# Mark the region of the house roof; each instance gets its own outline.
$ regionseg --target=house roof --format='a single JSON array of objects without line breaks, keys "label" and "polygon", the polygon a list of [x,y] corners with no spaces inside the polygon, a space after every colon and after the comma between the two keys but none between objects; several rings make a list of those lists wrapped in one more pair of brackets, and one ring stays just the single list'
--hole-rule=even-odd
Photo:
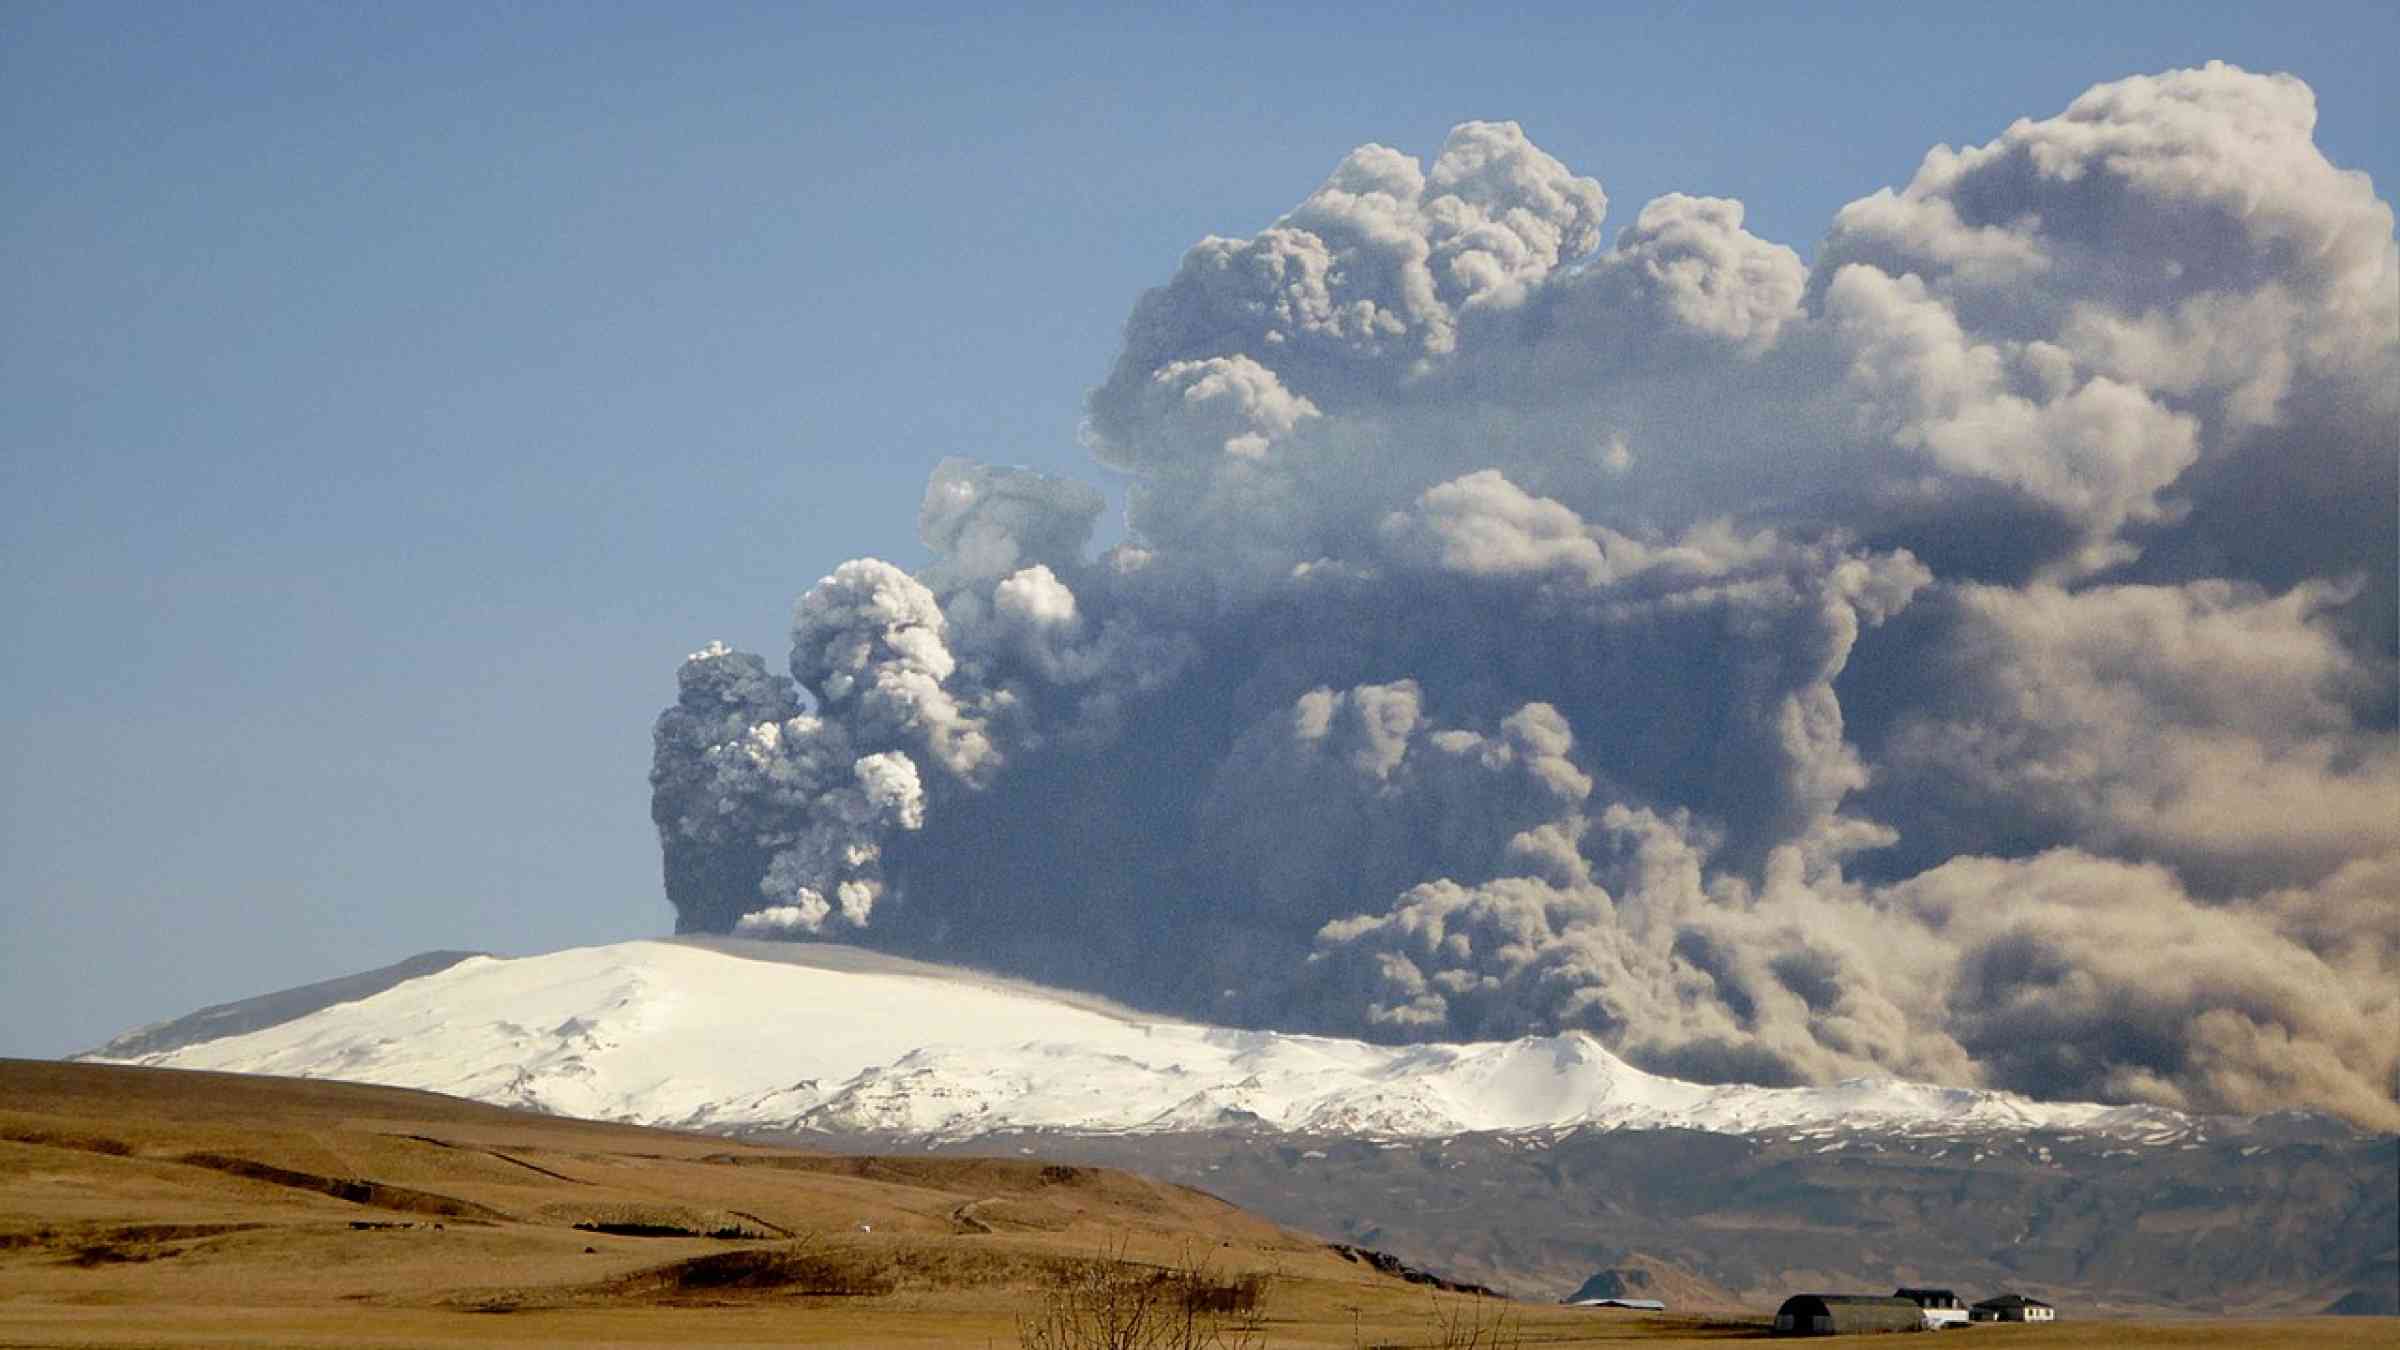
[{"label": "house roof", "polygon": [[1983,1300],[1972,1306],[1979,1308],[1995,1309],[2017,1307],[2050,1307],[2053,1306],[2041,1300],[2018,1294],[2010,1293]]}]

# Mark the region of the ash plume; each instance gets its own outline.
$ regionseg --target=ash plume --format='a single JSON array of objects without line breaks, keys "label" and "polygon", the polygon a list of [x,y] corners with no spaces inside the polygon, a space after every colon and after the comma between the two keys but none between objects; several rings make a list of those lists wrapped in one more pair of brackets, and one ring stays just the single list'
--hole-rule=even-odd
[{"label": "ash plume", "polygon": [[1131,311],[1121,356],[1090,395],[1086,441],[1129,485],[1125,543],[1091,555],[1102,498],[1085,485],[959,458],[936,469],[917,526],[935,560],[918,576],[869,558],[845,563],[799,598],[788,670],[716,645],[694,654],[655,735],[654,806],[678,928],[831,939],[1001,970],[1217,1021],[1412,1041],[1591,1030],[1640,1066],[1696,1079],[1791,1083],[1873,1074],[2204,1110],[2317,1109],[2400,1129],[2400,270],[2390,206],[2314,146],[2314,97],[2301,81],[2215,65],[2105,84],[1978,147],[1933,149],[1910,181],[1843,207],[1815,256],[1749,234],[1740,202],[1669,194],[1606,237],[1607,195],[1505,122],[1461,125],[1430,162],[1370,144],[1258,234],[1204,239]]}]

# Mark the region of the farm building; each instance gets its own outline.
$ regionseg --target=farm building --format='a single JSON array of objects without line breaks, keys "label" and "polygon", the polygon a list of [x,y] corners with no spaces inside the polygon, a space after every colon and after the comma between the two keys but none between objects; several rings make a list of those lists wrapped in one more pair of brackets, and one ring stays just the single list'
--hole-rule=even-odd
[{"label": "farm building", "polygon": [[1970,1310],[1971,1320],[1978,1322],[2047,1322],[2055,1319],[2055,1309],[2044,1301],[2012,1293],[1977,1302]]},{"label": "farm building", "polygon": [[1903,1287],[1895,1290],[1895,1297],[1907,1299],[1916,1304],[1923,1314],[1927,1329],[1939,1330],[1949,1326],[1964,1325],[1970,1321],[1969,1310],[1954,1292],[1948,1289]]},{"label": "farm building", "polygon": [[1877,1332],[1914,1332],[1926,1329],[1925,1313],[1916,1303],[1906,1298],[1839,1294],[1800,1294],[1788,1298],[1776,1313],[1772,1334],[1778,1336],[1832,1335]]},{"label": "farm building", "polygon": [[1597,1297],[1571,1301],[1570,1307],[1613,1308],[1641,1311],[1664,1312],[1666,1306],[1663,1301],[1654,1299],[1609,1297]]}]

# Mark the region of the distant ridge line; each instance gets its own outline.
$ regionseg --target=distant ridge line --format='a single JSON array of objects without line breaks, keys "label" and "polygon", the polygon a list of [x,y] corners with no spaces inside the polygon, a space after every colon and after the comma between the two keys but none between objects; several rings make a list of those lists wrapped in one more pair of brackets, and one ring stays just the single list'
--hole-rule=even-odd
[{"label": "distant ridge line", "polygon": [[217,1039],[259,1031],[293,1021],[332,1006],[366,999],[407,981],[446,970],[465,960],[488,954],[474,951],[437,950],[421,953],[380,968],[203,1008],[181,1017],[128,1032],[97,1048],[68,1058],[78,1060],[90,1058],[124,1059],[175,1050]]}]

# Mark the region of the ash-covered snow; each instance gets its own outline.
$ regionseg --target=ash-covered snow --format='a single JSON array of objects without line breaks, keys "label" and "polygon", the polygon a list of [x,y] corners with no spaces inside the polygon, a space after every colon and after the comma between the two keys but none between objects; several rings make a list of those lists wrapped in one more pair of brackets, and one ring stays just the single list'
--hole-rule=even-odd
[{"label": "ash-covered snow", "polygon": [[367,1081],[582,1117],[699,1128],[805,1130],[960,1139],[998,1130],[1134,1133],[1237,1128],[1384,1138],[1435,1138],[1471,1132],[1680,1128],[1733,1133],[1834,1129],[1932,1135],[1993,1131],[2074,1130],[2160,1145],[2188,1138],[2197,1122],[2164,1109],[2036,1102],[2008,1093],[1865,1078],[1821,1087],[1704,1086],[1636,1070],[1583,1032],[1502,1042],[1386,1046],[1326,1037],[1222,1029],[1135,1013],[1098,1000],[837,946],[680,939],[630,942],[513,959],[484,956],[261,1030],[132,1057],[90,1056],[111,1062]]}]

